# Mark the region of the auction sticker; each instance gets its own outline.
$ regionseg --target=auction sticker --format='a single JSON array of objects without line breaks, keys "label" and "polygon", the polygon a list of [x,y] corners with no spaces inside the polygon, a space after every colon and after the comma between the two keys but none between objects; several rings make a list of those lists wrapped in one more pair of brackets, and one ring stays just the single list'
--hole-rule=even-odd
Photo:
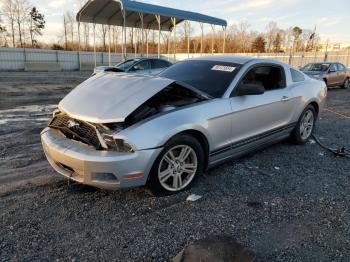
[{"label": "auction sticker", "polygon": [[218,65],[214,65],[216,66],[213,66],[211,70],[217,71],[232,72],[236,69],[236,67],[226,66]]}]

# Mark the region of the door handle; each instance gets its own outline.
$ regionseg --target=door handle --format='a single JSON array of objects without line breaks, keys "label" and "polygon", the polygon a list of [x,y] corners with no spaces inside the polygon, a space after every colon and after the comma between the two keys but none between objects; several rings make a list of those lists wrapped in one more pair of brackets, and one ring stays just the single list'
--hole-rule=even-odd
[{"label": "door handle", "polygon": [[282,102],[285,102],[289,100],[289,97],[285,96],[284,95],[281,99]]}]

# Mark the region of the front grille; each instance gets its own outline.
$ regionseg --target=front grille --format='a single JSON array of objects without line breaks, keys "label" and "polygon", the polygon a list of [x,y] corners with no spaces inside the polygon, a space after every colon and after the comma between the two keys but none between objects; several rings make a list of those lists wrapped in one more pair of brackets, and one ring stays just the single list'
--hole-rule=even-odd
[{"label": "front grille", "polygon": [[48,126],[52,128],[59,129],[66,137],[94,146],[98,150],[101,146],[100,141],[99,141],[95,127],[92,125],[83,121],[71,118],[65,114],[57,114],[52,120]]}]

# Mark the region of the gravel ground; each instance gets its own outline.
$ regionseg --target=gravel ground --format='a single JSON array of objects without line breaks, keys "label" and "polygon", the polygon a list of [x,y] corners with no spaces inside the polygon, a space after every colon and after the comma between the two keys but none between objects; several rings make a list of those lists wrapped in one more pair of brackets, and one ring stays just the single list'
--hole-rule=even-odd
[{"label": "gravel ground", "polygon": [[[107,260],[130,261],[167,261],[174,256],[189,242],[210,235],[229,235],[256,252],[258,261],[350,261],[350,215],[348,206],[350,182],[350,160],[335,157],[314,143],[298,146],[283,142],[237,160],[233,160],[209,171],[199,178],[191,190],[173,196],[154,198],[145,187],[116,191],[105,191],[73,183],[68,183],[53,171],[45,160],[39,141],[39,132],[46,125],[52,109],[62,97],[85,76],[70,74],[32,77],[23,73],[13,74],[12,78],[0,72],[0,260]],[[329,90],[327,110],[323,111],[317,126],[316,135],[327,145],[350,146],[350,90]],[[195,202],[185,202],[190,193],[202,195],[201,199]]]}]

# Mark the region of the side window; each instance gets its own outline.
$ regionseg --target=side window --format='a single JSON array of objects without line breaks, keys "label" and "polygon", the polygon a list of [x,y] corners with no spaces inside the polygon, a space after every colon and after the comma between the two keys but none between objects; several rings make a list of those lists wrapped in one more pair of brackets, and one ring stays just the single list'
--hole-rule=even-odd
[{"label": "side window", "polygon": [[300,82],[305,80],[305,78],[303,74],[296,70],[291,68],[290,70],[293,83],[294,82]]},{"label": "side window", "polygon": [[336,68],[335,64],[331,64],[331,65],[329,69],[330,72],[336,72],[337,70],[337,68]]},{"label": "side window", "polygon": [[160,60],[152,60],[152,68],[156,69],[161,68],[165,68],[169,67],[169,66],[168,62]]},{"label": "side window", "polygon": [[346,70],[345,66],[339,63],[337,65],[338,71],[346,71]]},{"label": "side window", "polygon": [[249,70],[242,80],[243,84],[259,84],[263,85],[266,91],[268,91],[283,88],[285,87],[285,77],[284,72],[282,68],[278,66],[258,66]]},{"label": "side window", "polygon": [[133,71],[146,70],[150,69],[151,68],[150,63],[149,61],[145,60],[146,61],[142,61],[134,65],[131,70]]}]

